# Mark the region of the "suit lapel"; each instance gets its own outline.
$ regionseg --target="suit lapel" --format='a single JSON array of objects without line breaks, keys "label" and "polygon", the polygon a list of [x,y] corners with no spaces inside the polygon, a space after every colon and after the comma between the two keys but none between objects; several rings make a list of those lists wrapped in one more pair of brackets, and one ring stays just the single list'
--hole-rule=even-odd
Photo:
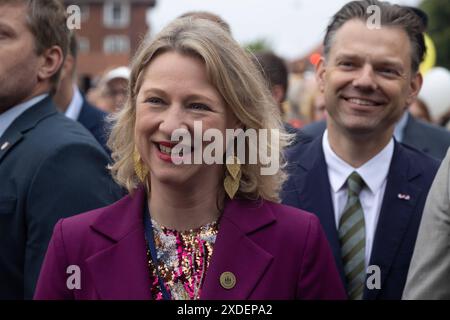
[{"label": "suit lapel", "polygon": [[3,135],[0,139],[0,163],[1,163],[3,159],[9,151],[10,150],[23,139],[23,134],[19,131],[11,131]]},{"label": "suit lapel", "polygon": [[145,201],[145,192],[143,188],[139,188],[132,197],[129,196],[122,200],[120,204],[116,204],[116,210],[113,212],[109,212],[107,216],[100,216],[90,227],[111,241],[111,246],[95,254],[87,259],[86,263],[96,289],[101,299],[113,300],[120,299],[147,300],[151,299],[149,271],[147,267],[148,263],[147,259],[142,216],[143,201]]},{"label": "suit lapel", "polygon": [[[252,233],[273,223],[275,219],[270,209],[267,205],[261,204],[260,206],[245,204],[245,202],[235,200],[228,203],[220,223],[219,231],[217,237],[211,262],[207,272],[200,299],[248,299],[262,277],[268,268],[273,258],[273,257],[249,238],[248,234]],[[232,272],[236,278],[236,284],[234,288],[230,289],[224,289],[220,283],[220,277],[223,272]]]},{"label": "suit lapel", "polygon": [[[395,143],[395,148],[392,162],[389,171],[386,188],[376,230],[370,262],[370,265],[375,265],[380,267],[381,271],[381,287],[382,289],[403,239],[405,233],[408,228],[411,217],[422,189],[411,181],[422,173],[415,166],[411,166],[408,158],[404,153],[403,148],[399,143]],[[381,290],[369,290],[366,288],[364,295],[364,299],[375,299]],[[409,200],[406,199],[402,196],[409,196]]]},{"label": "suit lapel", "polygon": [[54,114],[57,112],[52,103],[51,98],[47,97],[35,105],[31,107],[18,117],[13,122],[4,133],[0,138],[0,164],[5,157],[14,146],[21,142],[26,132],[30,130],[36,126],[38,122],[45,118]]},{"label": "suit lapel", "polygon": [[138,227],[119,242],[113,244],[108,248],[87,259],[86,263],[91,276],[100,298],[104,300],[147,300],[151,299],[150,288],[150,281],[149,272],[147,268],[147,261],[144,235],[144,231],[142,227]]},{"label": "suit lapel", "polygon": [[329,181],[328,172],[322,145],[322,135],[312,141],[296,160],[297,164],[301,169],[295,171],[299,174],[294,173],[295,185],[298,191],[299,201],[301,208],[314,214],[318,217],[325,232],[333,253],[338,270],[343,281],[345,283],[344,271],[341,256],[341,252],[339,239],[336,227],[335,216],[332,201],[331,189]]}]

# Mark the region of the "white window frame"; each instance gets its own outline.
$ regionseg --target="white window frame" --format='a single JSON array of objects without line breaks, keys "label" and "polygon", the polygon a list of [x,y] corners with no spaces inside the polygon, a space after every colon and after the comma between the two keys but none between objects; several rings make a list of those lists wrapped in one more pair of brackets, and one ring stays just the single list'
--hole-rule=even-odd
[{"label": "white window frame", "polygon": [[104,38],[103,45],[103,50],[105,54],[118,54],[129,53],[130,51],[130,40],[128,36],[126,35],[109,35]]},{"label": "white window frame", "polygon": [[[104,3],[103,10],[103,14],[104,24],[106,27],[119,28],[124,28],[129,26],[130,20],[130,5],[129,1],[108,0]],[[113,13],[114,5],[120,5],[121,9],[121,16],[119,20],[115,20]]]}]

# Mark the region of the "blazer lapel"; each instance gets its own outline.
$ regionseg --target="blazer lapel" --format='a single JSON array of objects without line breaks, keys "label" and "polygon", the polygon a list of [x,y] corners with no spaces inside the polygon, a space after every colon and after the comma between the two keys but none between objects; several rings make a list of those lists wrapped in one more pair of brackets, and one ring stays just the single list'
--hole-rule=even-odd
[{"label": "blazer lapel", "polygon": [[[411,181],[422,173],[415,167],[410,165],[409,158],[405,155],[401,145],[396,142],[392,162],[389,171],[387,183],[379,218],[377,225],[370,262],[370,265],[375,265],[380,267],[381,271],[381,288],[383,288],[383,284],[387,277],[408,226],[418,199],[422,189]],[[364,295],[364,299],[375,299],[381,290],[368,290],[367,286]],[[407,200],[403,196],[408,196]]]},{"label": "blazer lapel", "polygon": [[132,197],[126,197],[113,213],[109,212],[107,216],[101,216],[90,226],[111,242],[111,246],[95,254],[87,259],[86,263],[96,289],[101,299],[112,300],[120,299],[147,300],[151,299],[149,274],[147,266],[148,265],[142,215],[143,205],[143,201],[145,201],[145,192],[143,188],[139,188]]},{"label": "blazer lapel", "polygon": [[21,142],[26,132],[30,130],[36,126],[38,122],[47,117],[57,112],[52,103],[51,98],[47,97],[35,105],[31,107],[18,117],[13,122],[4,133],[0,138],[0,164],[4,158],[15,145]]},{"label": "blazer lapel", "polygon": [[[269,253],[252,241],[248,235],[274,222],[275,218],[269,208],[263,204],[257,205],[255,204],[251,205],[245,202],[234,200],[227,203],[225,210],[220,222],[219,230],[214,248],[213,254],[209,268],[207,272],[201,295],[201,299],[248,299],[269,266],[273,258]],[[234,288],[230,289],[223,288],[220,283],[220,275],[225,272],[232,272],[236,278],[236,284]]]},{"label": "blazer lapel", "polygon": [[293,174],[295,185],[298,191],[299,201],[301,208],[314,214],[319,218],[332,250],[339,273],[343,282],[346,283],[345,278],[341,255],[340,243],[336,226],[335,217],[332,201],[332,197],[328,174],[327,166],[322,146],[322,136],[314,139],[306,148],[296,160],[297,168]]}]

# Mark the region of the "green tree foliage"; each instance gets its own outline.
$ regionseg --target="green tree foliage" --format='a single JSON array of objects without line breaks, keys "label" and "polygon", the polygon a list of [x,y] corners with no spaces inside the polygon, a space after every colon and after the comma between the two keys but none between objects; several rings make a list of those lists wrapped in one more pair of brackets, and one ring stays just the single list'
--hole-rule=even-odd
[{"label": "green tree foliage", "polygon": [[450,69],[450,0],[423,0],[419,7],[426,12],[429,19],[427,32],[433,40],[437,51],[437,65]]},{"label": "green tree foliage", "polygon": [[268,40],[264,39],[258,39],[251,42],[245,44],[244,47],[248,50],[255,53],[255,52],[266,51],[272,51],[272,46],[270,42]]}]

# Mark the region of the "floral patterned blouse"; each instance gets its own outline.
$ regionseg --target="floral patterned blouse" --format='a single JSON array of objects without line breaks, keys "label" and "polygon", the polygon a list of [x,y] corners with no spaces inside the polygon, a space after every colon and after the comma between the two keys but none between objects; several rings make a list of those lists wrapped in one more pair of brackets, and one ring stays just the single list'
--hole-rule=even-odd
[{"label": "floral patterned blouse", "polygon": [[[195,229],[181,232],[169,229],[160,225],[152,219],[153,230],[156,249],[157,253],[158,271],[164,281],[164,285],[172,300],[194,300],[199,299],[203,282],[208,268],[213,251],[213,248],[218,230],[218,223],[214,222]],[[148,263],[150,274],[152,300],[163,300],[162,292],[159,285],[157,273],[149,251],[147,251]]]}]

